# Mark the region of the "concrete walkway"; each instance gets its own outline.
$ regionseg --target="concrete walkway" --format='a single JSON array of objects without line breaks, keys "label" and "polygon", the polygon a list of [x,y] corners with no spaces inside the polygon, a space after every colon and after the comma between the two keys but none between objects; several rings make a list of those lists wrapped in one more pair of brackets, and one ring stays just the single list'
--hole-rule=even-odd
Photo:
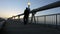
[{"label": "concrete walkway", "polygon": [[1,33],[4,34],[60,34],[60,31],[59,31],[56,29],[45,27],[42,26],[38,24],[29,24],[25,25],[21,22],[18,23],[18,22],[11,21],[7,21],[6,25]]}]

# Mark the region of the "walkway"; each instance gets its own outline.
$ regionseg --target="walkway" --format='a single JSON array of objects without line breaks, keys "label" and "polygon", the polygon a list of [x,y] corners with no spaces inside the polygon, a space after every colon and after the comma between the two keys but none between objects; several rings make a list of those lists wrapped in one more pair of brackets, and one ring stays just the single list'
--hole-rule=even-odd
[{"label": "walkway", "polygon": [[45,27],[39,24],[29,24],[25,25],[21,22],[12,21],[8,20],[5,27],[4,26],[4,30],[2,31],[5,31],[1,33],[6,34],[4,33],[9,34],[60,34],[60,30],[59,32],[58,30],[53,28]]}]

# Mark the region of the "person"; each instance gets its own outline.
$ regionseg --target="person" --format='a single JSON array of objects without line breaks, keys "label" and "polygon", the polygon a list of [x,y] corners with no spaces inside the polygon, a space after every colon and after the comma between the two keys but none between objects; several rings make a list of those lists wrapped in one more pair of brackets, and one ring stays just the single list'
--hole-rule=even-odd
[{"label": "person", "polygon": [[27,6],[24,12],[24,24],[27,24],[28,23],[29,13],[30,12],[30,8],[27,8]]}]

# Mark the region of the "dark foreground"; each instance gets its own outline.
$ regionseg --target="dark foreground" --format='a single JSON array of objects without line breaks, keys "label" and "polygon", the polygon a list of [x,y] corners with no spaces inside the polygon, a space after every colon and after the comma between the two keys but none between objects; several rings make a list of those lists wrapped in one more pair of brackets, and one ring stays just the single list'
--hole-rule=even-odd
[{"label": "dark foreground", "polygon": [[54,28],[46,27],[45,25],[37,24],[31,24],[33,23],[24,25],[23,22],[10,21],[6,21],[6,23],[3,29],[1,31],[0,29],[0,34],[60,34],[60,31]]}]

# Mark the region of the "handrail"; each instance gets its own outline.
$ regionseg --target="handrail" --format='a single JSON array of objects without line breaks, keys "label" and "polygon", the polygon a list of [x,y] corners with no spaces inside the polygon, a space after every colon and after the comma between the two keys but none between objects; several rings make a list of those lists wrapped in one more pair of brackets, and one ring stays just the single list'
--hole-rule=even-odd
[{"label": "handrail", "polygon": [[[36,8],[38,9],[34,9],[29,13],[41,11],[54,8],[59,7],[60,7],[60,1],[58,1],[53,3],[52,3],[42,7]],[[21,14],[20,15],[20,16],[25,14],[23,13]]]},{"label": "handrail", "polygon": [[60,15],[60,13],[55,13],[57,14],[50,14],[46,15],[36,16],[37,17],[47,16],[56,15]]}]

